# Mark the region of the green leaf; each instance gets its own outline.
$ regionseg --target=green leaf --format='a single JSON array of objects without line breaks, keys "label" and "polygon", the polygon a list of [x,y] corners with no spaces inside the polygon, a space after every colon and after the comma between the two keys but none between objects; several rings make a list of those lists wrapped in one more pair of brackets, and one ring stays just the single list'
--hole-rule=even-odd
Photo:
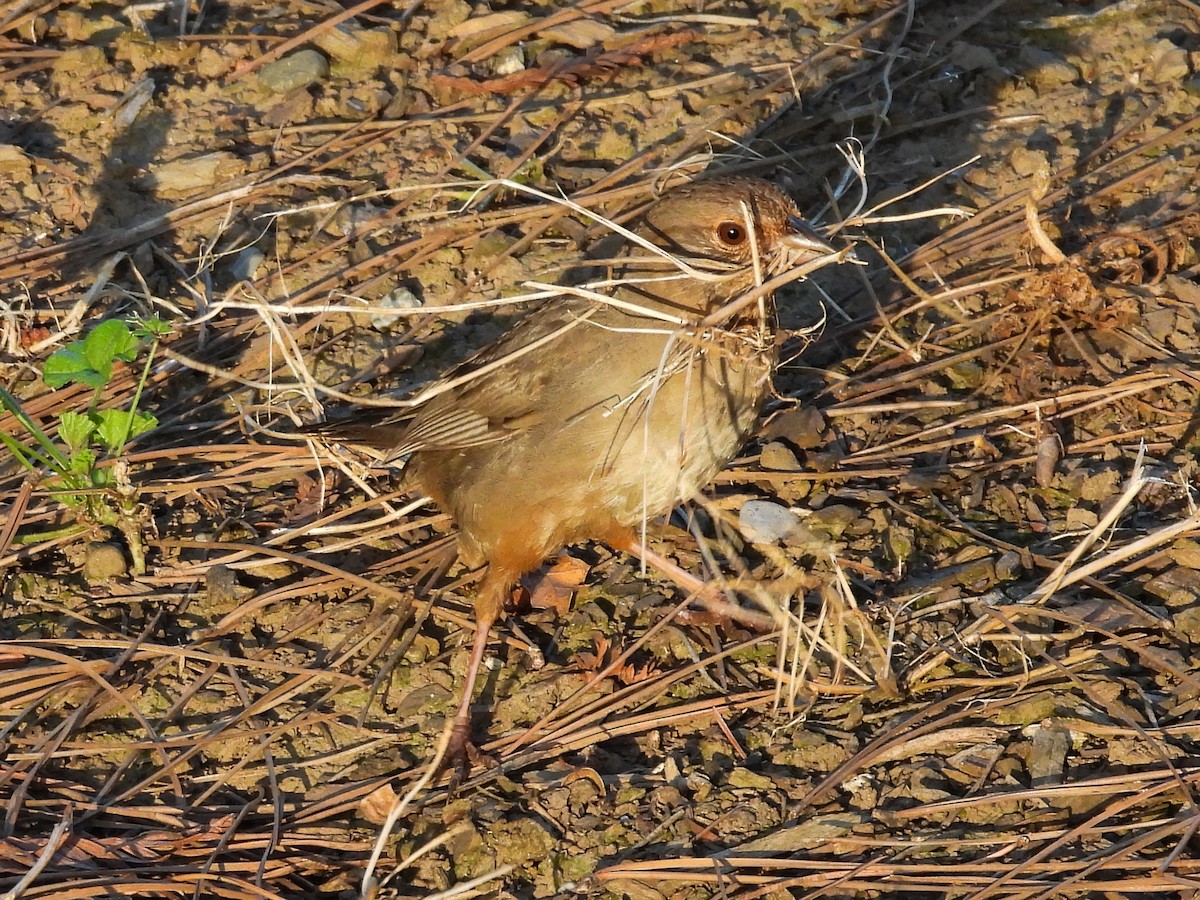
[{"label": "green leaf", "polygon": [[145,340],[160,338],[167,336],[172,330],[171,324],[157,317],[152,317],[147,319],[140,319],[136,320],[133,334],[140,339]]},{"label": "green leaf", "polygon": [[97,426],[97,437],[109,453],[118,453],[126,441],[148,431],[157,426],[157,419],[150,414],[138,412],[132,413],[125,410],[103,410],[96,414]]},{"label": "green leaf", "polygon": [[132,426],[126,440],[132,439],[157,427],[159,423],[156,417],[148,413],[138,412],[133,414]]},{"label": "green leaf", "polygon": [[71,451],[77,451],[86,447],[96,426],[90,417],[76,412],[68,411],[61,414],[58,432],[59,437]]},{"label": "green leaf", "polygon": [[44,381],[50,388],[58,388],[72,382],[78,382],[94,388],[101,387],[106,384],[111,372],[111,365],[107,376],[99,373],[91,366],[83,355],[81,342],[74,342],[51,355],[44,364],[42,375]]},{"label": "green leaf", "polygon": [[53,495],[69,508],[77,510],[84,506],[86,502],[86,496],[68,491],[52,491]]},{"label": "green leaf", "polygon": [[93,388],[101,388],[111,379],[114,360],[134,361],[141,346],[139,339],[133,335],[125,321],[110,319],[97,325],[81,340],[73,342],[57,351],[48,358],[43,368],[43,379],[50,388],[61,387],[71,382],[78,382]]},{"label": "green leaf", "polygon": [[[87,448],[78,450],[72,454],[69,460],[69,472],[79,475],[85,475],[91,472],[95,465],[96,457],[94,453]],[[77,487],[79,481],[65,478],[65,482],[71,487]]]},{"label": "green leaf", "polygon": [[126,361],[134,360],[140,348],[140,342],[131,332],[128,325],[123,320],[112,319],[102,322],[93,328],[83,341],[83,352],[87,361],[96,371],[110,374],[114,360],[119,359]]}]

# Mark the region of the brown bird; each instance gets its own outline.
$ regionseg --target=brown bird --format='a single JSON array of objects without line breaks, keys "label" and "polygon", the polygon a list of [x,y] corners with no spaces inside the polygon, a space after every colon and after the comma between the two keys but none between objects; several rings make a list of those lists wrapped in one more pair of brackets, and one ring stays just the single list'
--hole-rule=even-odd
[{"label": "brown bird", "polygon": [[[635,534],[640,524],[698,493],[735,454],[755,426],[778,359],[772,296],[745,297],[766,279],[836,252],[800,218],[793,201],[773,184],[757,178],[725,177],[692,183],[666,192],[632,226],[633,239],[608,264],[608,277],[589,291],[570,289],[522,319],[497,340],[426,389],[416,407],[377,423],[316,426],[319,433],[373,448],[392,460],[409,454],[405,479],[427,494],[458,523],[460,556],[469,566],[488,565],[475,600],[476,635],[451,746],[460,759],[469,739],[471,696],[492,627],[519,577],[539,567],[548,555],[572,543],[594,539],[647,558]],[[721,309],[741,297],[741,308],[727,314]]]}]

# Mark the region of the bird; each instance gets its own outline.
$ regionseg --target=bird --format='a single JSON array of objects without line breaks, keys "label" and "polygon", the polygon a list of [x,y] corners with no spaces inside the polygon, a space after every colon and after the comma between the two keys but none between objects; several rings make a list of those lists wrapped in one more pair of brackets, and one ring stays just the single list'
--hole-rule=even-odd
[{"label": "bird", "polygon": [[623,233],[625,245],[603,263],[603,278],[581,289],[568,287],[509,327],[499,338],[422,390],[412,406],[378,421],[368,415],[315,426],[313,433],[370,450],[386,461],[406,460],[403,479],[451,515],[457,526],[459,559],[471,568],[487,565],[474,600],[475,637],[447,755],[461,760],[470,744],[472,695],[490,636],[519,578],[539,568],[550,555],[581,541],[598,541],[646,559],[651,552],[637,540],[641,525],[695,496],[736,454],[753,431],[770,390],[779,353],[773,299],[763,281],[803,265],[846,258],[804,221],[791,197],[772,182],[751,176],[713,176],[663,191]]}]

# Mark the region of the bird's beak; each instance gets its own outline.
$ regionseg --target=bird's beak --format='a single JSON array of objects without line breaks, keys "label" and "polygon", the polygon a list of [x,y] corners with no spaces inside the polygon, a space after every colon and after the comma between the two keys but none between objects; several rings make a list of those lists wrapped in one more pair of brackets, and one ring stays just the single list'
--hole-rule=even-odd
[{"label": "bird's beak", "polygon": [[807,251],[816,255],[823,255],[836,253],[837,249],[824,239],[804,220],[795,216],[788,216],[788,231],[783,235],[781,242],[787,247],[794,250]]}]

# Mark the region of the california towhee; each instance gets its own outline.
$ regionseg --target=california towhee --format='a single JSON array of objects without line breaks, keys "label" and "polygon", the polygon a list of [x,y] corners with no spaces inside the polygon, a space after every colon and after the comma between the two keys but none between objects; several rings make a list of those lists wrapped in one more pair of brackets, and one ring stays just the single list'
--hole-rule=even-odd
[{"label": "california towhee", "polygon": [[[743,297],[767,278],[836,252],[801,220],[792,200],[771,183],[756,178],[726,177],[693,183],[668,191],[639,218],[631,231],[660,252],[631,240],[608,264],[608,277],[595,294],[566,292],[522,319],[496,341],[428,387],[419,405],[378,423],[317,426],[317,432],[377,449],[390,459],[410,454],[405,477],[457,520],[461,558],[470,566],[488,565],[475,601],[477,632],[451,747],[460,758],[470,731],[470,700],[491,629],[517,579],[566,545],[591,538],[646,557],[634,534],[640,524],[699,492],[734,455],[755,426],[778,358],[771,296]],[[720,309],[741,297],[743,308],[727,316]]]}]

